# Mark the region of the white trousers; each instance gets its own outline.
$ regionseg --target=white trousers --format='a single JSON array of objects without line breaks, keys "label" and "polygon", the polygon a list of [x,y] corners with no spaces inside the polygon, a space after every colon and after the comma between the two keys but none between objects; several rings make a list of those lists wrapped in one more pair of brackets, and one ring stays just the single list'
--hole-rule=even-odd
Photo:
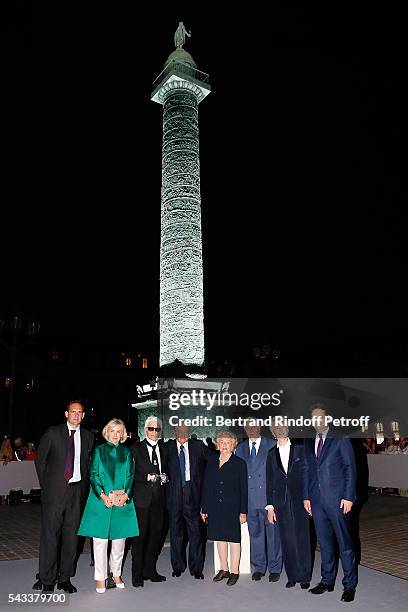
[{"label": "white trousers", "polygon": [[[107,539],[93,538],[95,571],[94,576],[95,580],[100,581],[107,579],[107,549],[109,540]],[[126,538],[123,539],[117,539],[111,540],[112,546],[109,560],[110,570],[115,578],[121,576],[121,568],[125,547]]]}]

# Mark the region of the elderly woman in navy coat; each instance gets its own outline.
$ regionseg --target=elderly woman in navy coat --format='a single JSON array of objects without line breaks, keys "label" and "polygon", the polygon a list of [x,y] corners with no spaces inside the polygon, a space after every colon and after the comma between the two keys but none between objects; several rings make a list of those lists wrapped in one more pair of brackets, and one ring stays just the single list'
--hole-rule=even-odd
[{"label": "elderly woman in navy coat", "polygon": [[283,554],[283,560],[288,580],[286,588],[294,587],[298,581],[303,589],[309,588],[311,569],[311,548],[309,526],[309,518],[303,504],[303,492],[301,471],[303,454],[303,445],[289,438],[289,431],[286,426],[275,424],[271,428],[272,433],[277,440],[277,445],[269,451],[266,468],[266,479],[268,520],[272,523],[276,522],[279,527]]},{"label": "elderly woman in navy coat", "polygon": [[[220,431],[216,437],[216,443],[219,453],[208,458],[203,485],[201,515],[204,521],[208,521],[207,539],[216,541],[221,569],[213,579],[216,583],[226,578],[229,586],[236,584],[239,577],[239,568],[241,549],[241,524],[246,522],[246,517],[248,510],[247,469],[246,462],[233,454],[237,444],[237,439],[234,433],[226,431]],[[228,566],[228,544],[230,549],[230,572]]]}]

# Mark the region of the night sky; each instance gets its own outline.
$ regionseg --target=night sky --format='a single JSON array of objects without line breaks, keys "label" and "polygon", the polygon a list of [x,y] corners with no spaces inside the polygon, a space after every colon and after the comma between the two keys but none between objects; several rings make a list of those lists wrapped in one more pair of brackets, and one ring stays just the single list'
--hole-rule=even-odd
[{"label": "night sky", "polygon": [[173,48],[173,34],[180,19],[193,34],[184,47],[192,54],[200,70],[209,73],[212,92],[199,107],[207,349],[226,353],[265,338],[289,351],[294,347],[392,337],[407,331],[404,258],[406,188],[405,174],[406,66],[402,15],[387,7],[358,9],[354,6],[317,9],[285,2],[269,3],[268,16],[248,6],[221,14],[202,1],[196,8],[164,10],[157,4],[111,3],[87,9],[76,3],[30,9],[30,3],[17,2],[15,8],[3,9],[3,86],[2,157],[3,242],[1,311],[6,314],[17,308],[40,319],[42,336],[46,341],[101,342],[158,352],[160,201],[162,108],[150,101],[151,86]]}]

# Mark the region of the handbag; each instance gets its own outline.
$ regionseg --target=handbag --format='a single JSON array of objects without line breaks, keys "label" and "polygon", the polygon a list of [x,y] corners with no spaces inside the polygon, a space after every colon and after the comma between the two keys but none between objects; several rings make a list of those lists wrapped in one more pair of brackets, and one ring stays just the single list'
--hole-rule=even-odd
[{"label": "handbag", "polygon": [[114,506],[118,506],[118,503],[122,495],[124,495],[125,491],[123,489],[121,490],[111,490],[108,495],[108,496],[112,501],[112,505]]}]

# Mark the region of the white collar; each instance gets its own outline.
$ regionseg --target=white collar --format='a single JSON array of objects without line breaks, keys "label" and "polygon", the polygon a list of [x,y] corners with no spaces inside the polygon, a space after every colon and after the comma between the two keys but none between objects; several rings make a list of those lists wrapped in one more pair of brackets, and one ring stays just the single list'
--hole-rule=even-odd
[{"label": "white collar", "polygon": [[181,446],[183,446],[183,448],[188,448],[188,444],[189,440],[188,438],[187,441],[182,444],[176,439],[178,449],[180,449]]},{"label": "white collar", "polygon": [[250,445],[254,444],[255,443],[256,445],[260,444],[262,438],[260,437],[259,437],[254,440],[253,441],[250,437],[249,440]]},{"label": "white collar", "polygon": [[150,440],[146,435],[146,441],[148,444],[148,445],[152,446],[156,446],[158,444],[158,440],[154,441]]}]

